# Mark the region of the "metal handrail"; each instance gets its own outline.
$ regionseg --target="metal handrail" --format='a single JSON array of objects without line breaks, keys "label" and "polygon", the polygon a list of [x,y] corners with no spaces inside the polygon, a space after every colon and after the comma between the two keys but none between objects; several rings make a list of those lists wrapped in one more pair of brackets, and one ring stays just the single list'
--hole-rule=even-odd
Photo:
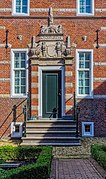
[{"label": "metal handrail", "polygon": [[[18,117],[22,115],[23,113],[24,115],[24,136],[26,136],[26,123],[27,119],[29,116],[27,115],[30,115],[29,112],[30,111],[29,108],[30,103],[29,98],[30,100],[29,93],[27,98],[26,98],[17,105],[14,105],[12,109],[13,115],[13,122],[15,123]],[[24,103],[26,101],[27,101],[26,104],[25,106],[24,104],[23,110],[18,116],[17,118],[17,109],[20,105]]]}]

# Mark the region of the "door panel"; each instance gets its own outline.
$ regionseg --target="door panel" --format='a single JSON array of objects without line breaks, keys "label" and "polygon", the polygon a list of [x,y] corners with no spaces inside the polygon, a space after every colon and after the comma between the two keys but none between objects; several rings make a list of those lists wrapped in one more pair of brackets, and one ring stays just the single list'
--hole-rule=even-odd
[{"label": "door panel", "polygon": [[47,117],[61,117],[61,93],[60,95],[61,91],[61,73],[59,71],[55,72],[50,72],[52,71],[48,72],[49,71],[45,72],[45,70],[42,74],[42,113],[44,118]]}]

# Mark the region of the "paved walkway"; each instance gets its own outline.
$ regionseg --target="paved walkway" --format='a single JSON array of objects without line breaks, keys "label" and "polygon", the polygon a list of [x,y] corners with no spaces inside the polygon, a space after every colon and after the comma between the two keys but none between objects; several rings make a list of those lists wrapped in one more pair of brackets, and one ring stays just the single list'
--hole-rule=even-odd
[{"label": "paved walkway", "polygon": [[51,178],[49,179],[105,179],[106,175],[106,172],[98,165],[96,161],[90,158],[91,159],[54,159],[52,163],[52,167]]}]

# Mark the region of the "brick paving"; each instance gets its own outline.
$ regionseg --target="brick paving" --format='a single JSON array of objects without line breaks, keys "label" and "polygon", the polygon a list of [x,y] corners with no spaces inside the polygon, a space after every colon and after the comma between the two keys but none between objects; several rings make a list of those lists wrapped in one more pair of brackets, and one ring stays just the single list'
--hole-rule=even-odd
[{"label": "brick paving", "polygon": [[50,179],[105,179],[106,175],[106,173],[97,163],[97,162],[90,158],[91,159],[53,159],[52,166],[52,170]]}]

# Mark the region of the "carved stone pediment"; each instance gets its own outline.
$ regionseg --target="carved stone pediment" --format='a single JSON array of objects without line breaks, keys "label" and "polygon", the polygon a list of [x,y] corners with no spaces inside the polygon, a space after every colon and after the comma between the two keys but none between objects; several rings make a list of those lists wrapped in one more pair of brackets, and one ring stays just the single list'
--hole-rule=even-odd
[{"label": "carved stone pediment", "polygon": [[40,33],[38,34],[39,40],[37,43],[36,40],[35,36],[33,36],[31,44],[29,44],[30,52],[30,54],[31,58],[35,58],[39,59],[41,58],[46,59],[55,58],[67,58],[72,57],[71,53],[72,49],[70,46],[70,39],[69,35],[64,43],[64,40],[62,26],[63,25],[54,25],[53,22],[53,15],[52,8],[50,8],[49,21],[49,25],[42,25],[40,28]]},{"label": "carved stone pediment", "polygon": [[62,34],[62,26],[60,25],[56,25],[44,26],[44,25],[40,27],[40,34]]}]

